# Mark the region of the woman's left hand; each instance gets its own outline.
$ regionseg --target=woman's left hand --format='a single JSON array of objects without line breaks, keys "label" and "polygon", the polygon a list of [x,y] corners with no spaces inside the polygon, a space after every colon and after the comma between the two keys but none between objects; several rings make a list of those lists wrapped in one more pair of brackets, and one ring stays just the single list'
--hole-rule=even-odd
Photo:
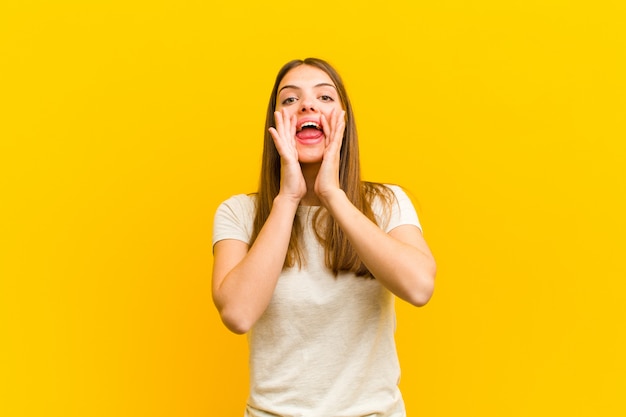
[{"label": "woman's left hand", "polygon": [[326,201],[334,191],[341,190],[339,179],[340,153],[345,129],[345,111],[332,110],[328,121],[324,115],[321,116],[322,127],[325,137],[325,148],[322,163],[315,182],[314,188],[315,192],[324,206]]}]

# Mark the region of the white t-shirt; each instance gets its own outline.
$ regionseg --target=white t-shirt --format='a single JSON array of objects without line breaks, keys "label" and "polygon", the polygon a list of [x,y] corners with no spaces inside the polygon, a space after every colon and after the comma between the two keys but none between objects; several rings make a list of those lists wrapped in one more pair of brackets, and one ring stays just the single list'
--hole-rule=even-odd
[{"label": "white t-shirt", "polygon": [[[310,220],[318,207],[300,206],[297,211],[303,225],[303,243],[307,262],[301,270],[298,266],[283,270],[269,306],[248,334],[250,357],[250,392],[245,416],[252,417],[298,416],[305,417],[405,417],[404,405],[398,386],[400,372],[394,339],[395,325],[394,296],[375,279],[358,277],[351,273],[342,273],[336,277],[324,264],[324,250],[315,237]],[[222,203],[216,212],[213,234],[213,244],[224,239],[235,239],[250,243],[255,211],[255,196],[236,195]],[[411,224],[421,228],[415,210],[406,194],[398,186],[389,186],[397,197],[388,222],[379,221],[387,232],[400,225]],[[375,203],[373,209],[377,216],[381,214],[380,205]]]}]

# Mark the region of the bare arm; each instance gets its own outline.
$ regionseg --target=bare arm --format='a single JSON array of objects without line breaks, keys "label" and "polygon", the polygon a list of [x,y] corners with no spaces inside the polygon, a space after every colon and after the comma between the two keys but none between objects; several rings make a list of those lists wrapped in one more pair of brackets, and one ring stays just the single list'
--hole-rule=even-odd
[{"label": "bare arm", "polygon": [[247,244],[238,240],[223,240],[216,243],[214,249],[213,284],[212,290],[214,302],[225,325],[232,331],[239,334],[247,332],[263,313],[269,304],[285,260],[294,217],[299,202],[278,196],[275,200],[268,219],[250,249]]},{"label": "bare arm", "polygon": [[221,240],[214,245],[214,259],[212,292],[214,302],[225,325],[232,331],[239,334],[247,332],[265,311],[271,299],[284,264],[294,219],[300,201],[306,192],[306,186],[299,163],[294,141],[295,127],[295,118],[289,118],[284,114],[276,113],[276,129],[269,128],[281,158],[281,184],[279,194],[274,200],[269,216],[251,247],[245,243],[237,240]]},{"label": "bare arm", "polygon": [[419,306],[425,305],[432,296],[436,271],[435,261],[419,229],[412,225],[401,225],[386,233],[359,211],[348,199],[341,189],[326,197],[324,204],[346,235],[358,254],[375,278],[396,295],[414,305]]},{"label": "bare arm", "polygon": [[355,249],[360,258],[375,277],[394,294],[416,306],[421,306],[427,303],[433,293],[436,268],[434,259],[419,229],[411,225],[401,225],[386,233],[370,220],[353,205],[339,185],[339,158],[344,128],[343,114],[333,114],[330,121],[322,118],[323,127],[328,136],[323,161],[315,183],[315,191],[321,202],[335,219]]}]

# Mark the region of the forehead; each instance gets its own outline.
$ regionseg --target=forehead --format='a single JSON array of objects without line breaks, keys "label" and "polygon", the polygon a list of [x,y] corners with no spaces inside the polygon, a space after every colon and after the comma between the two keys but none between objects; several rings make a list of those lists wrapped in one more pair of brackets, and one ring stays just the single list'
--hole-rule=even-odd
[{"label": "forehead", "polygon": [[290,85],[300,87],[306,87],[315,86],[319,84],[330,84],[334,86],[334,83],[328,74],[319,68],[304,64],[292,69],[284,76],[279,85],[279,91],[283,86]]}]

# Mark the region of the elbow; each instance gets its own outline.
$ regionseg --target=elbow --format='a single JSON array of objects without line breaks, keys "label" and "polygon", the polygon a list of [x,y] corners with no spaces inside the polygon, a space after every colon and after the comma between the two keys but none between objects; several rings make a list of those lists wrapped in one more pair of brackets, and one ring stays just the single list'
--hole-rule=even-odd
[{"label": "elbow", "polygon": [[241,312],[235,312],[228,309],[221,309],[220,312],[220,316],[222,321],[227,328],[232,332],[239,335],[247,333],[253,326],[254,322],[248,318]]},{"label": "elbow", "polygon": [[429,291],[423,290],[417,291],[411,294],[407,297],[407,301],[411,304],[416,307],[423,307],[428,303],[432,296],[433,292],[432,290]]},{"label": "elbow", "polygon": [[434,288],[436,271],[436,268],[434,264],[416,278],[414,287],[408,292],[406,300],[407,301],[414,306],[419,307],[425,306],[430,300],[434,292]]},{"label": "elbow", "polygon": [[253,320],[249,312],[238,303],[234,303],[225,299],[214,291],[213,296],[213,302],[219,313],[221,320],[228,330],[239,335],[247,333],[251,329],[254,324],[255,320]]},{"label": "elbow", "polygon": [[224,320],[223,321],[224,323],[229,330],[235,334],[240,335],[246,334],[250,329],[250,327],[245,325],[245,324],[237,322],[228,322]]}]

